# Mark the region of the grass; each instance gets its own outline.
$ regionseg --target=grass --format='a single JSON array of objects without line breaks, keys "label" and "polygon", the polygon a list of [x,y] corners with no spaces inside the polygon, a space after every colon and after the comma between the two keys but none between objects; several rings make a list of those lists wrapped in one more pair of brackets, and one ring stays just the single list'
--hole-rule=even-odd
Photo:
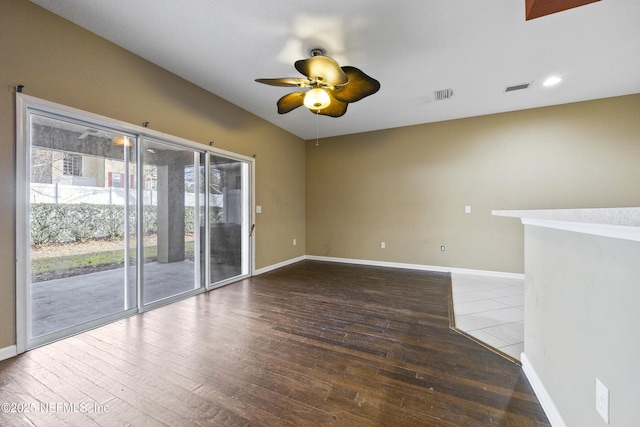
[{"label": "grass", "polygon": [[[117,268],[124,266],[124,241],[91,241],[89,242],[51,245],[43,247],[33,247],[31,253],[31,268],[34,281],[42,281],[82,274],[103,270]],[[145,246],[144,251],[145,262],[155,261],[157,257],[157,246]],[[185,251],[187,255],[194,253],[194,240],[187,240],[185,244]],[[135,249],[130,249],[130,259],[135,259]],[[118,247],[122,249],[112,249]]]},{"label": "grass", "polygon": [[125,264],[123,259],[124,251],[107,251],[109,252],[89,253],[85,254],[64,256],[56,258],[33,259],[31,265],[32,273],[36,275],[58,271],[72,270],[94,266],[98,266],[116,264]]}]

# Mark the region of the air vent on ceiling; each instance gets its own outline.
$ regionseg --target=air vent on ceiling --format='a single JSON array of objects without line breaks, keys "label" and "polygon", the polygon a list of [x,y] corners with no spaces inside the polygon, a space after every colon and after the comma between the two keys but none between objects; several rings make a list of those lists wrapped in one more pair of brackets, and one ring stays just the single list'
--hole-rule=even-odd
[{"label": "air vent on ceiling", "polygon": [[510,86],[505,89],[505,93],[506,92],[521,90],[527,89],[530,85],[530,83],[524,83],[522,84]]},{"label": "air vent on ceiling", "polygon": [[453,89],[442,89],[444,90],[439,90],[434,92],[435,100],[439,101],[451,98],[453,95]]}]

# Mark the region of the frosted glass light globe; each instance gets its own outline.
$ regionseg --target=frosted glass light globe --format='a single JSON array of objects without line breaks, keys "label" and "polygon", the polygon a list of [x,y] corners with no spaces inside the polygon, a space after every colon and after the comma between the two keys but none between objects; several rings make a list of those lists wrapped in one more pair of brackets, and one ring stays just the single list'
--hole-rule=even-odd
[{"label": "frosted glass light globe", "polygon": [[319,88],[315,88],[308,91],[305,96],[304,101],[304,105],[308,108],[314,110],[319,110],[325,108],[329,105],[331,101],[328,93],[323,89]]}]

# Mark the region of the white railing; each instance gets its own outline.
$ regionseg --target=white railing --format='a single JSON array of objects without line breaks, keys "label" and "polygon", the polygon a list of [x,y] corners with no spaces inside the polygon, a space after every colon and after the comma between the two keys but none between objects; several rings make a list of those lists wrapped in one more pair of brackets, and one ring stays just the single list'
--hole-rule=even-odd
[{"label": "white railing", "polygon": [[[122,188],[69,185],[59,183],[53,184],[31,183],[30,199],[30,203],[77,204],[83,203],[92,204],[124,205],[126,189]],[[157,205],[157,190],[143,190],[143,201],[144,205]],[[212,207],[223,207],[223,195],[210,195],[210,203]],[[195,197],[194,193],[185,192],[185,206],[195,206]],[[136,190],[130,190],[129,197],[131,205],[136,203]],[[204,205],[204,195],[200,194],[199,205]]]}]

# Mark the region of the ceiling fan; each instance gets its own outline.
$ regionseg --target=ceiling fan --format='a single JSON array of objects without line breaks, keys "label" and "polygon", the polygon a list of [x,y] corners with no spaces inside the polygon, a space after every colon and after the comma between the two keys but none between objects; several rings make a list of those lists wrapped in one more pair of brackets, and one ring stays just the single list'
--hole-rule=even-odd
[{"label": "ceiling fan", "polygon": [[278,114],[284,114],[304,105],[313,113],[335,117],[339,117],[345,114],[349,103],[355,102],[365,97],[376,93],[380,88],[380,83],[357,68],[349,66],[342,67],[332,58],[325,55],[323,49],[312,49],[310,58],[295,61],[294,67],[307,78],[266,78],[256,79],[256,82],[276,86],[311,88],[308,90],[290,93],[277,100]]}]

